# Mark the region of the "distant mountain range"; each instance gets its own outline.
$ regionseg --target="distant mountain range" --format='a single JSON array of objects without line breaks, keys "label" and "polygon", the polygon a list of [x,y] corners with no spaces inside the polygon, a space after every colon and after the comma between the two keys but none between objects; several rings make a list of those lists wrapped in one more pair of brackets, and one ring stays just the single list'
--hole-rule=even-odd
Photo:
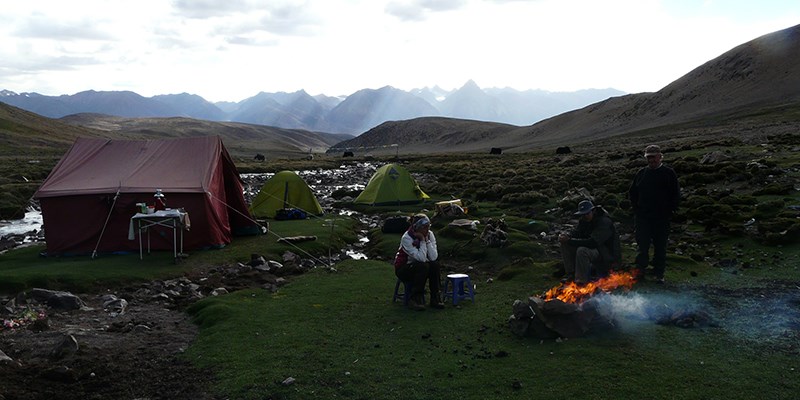
[{"label": "distant mountain range", "polygon": [[71,95],[49,96],[33,93],[17,93],[6,90],[0,91],[0,101],[51,118],[59,118],[74,114],[87,113],[136,118],[141,117],[181,117],[212,121],[229,121],[309,131],[358,135],[384,122],[431,116],[447,117],[519,125],[529,125],[546,118],[625,93],[614,89],[591,89],[572,92],[550,92],[539,90],[520,91],[509,88],[481,89],[474,81],[469,81],[462,87],[451,92],[437,87],[404,91],[388,86],[376,90],[364,89],[343,98],[324,96],[311,96],[302,90],[292,93],[261,93],[237,103],[229,102],[211,103],[199,96],[185,93],[144,97],[131,91],[98,91],[90,90]]},{"label": "distant mountain range", "polygon": [[420,118],[412,120],[386,122],[357,137],[338,144],[332,149],[332,153],[348,149],[358,149],[375,154],[385,153],[482,152],[496,146],[506,151],[530,151],[554,146],[598,144],[601,140],[621,146],[641,142],[640,138],[664,144],[679,136],[690,136],[706,140],[714,140],[724,137],[748,138],[756,143],[773,135],[798,135],[800,126],[800,24],[790,28],[765,35],[736,47],[696,68],[657,92],[633,94],[611,98],[546,119],[530,126],[505,126],[501,124],[440,118]]},{"label": "distant mountain range", "polygon": [[[502,89],[482,90],[472,82],[450,94],[436,88],[405,92],[388,87],[376,90],[362,90],[342,100],[325,97],[312,98],[303,92],[271,94],[263,93],[239,103],[211,104],[193,95],[166,95],[147,99],[130,92],[88,92],[52,98],[40,104],[60,105],[64,113],[75,113],[67,108],[74,102],[93,105],[106,115],[83,113],[57,119],[48,118],[5,104],[0,104],[0,156],[62,152],[78,136],[138,139],[209,135],[220,135],[232,153],[244,160],[259,152],[271,158],[301,157],[325,151],[335,154],[347,149],[355,150],[356,156],[368,154],[421,154],[459,152],[486,152],[494,146],[506,152],[545,151],[564,144],[588,153],[598,146],[610,146],[622,152],[645,143],[658,143],[667,148],[675,138],[690,137],[707,142],[722,143],[728,138],[758,145],[776,136],[789,138],[786,143],[795,143],[800,127],[800,32],[799,25],[760,37],[736,47],[694,69],[657,92],[632,94],[612,97],[527,125],[489,121],[491,116],[514,115],[525,101],[510,101],[497,93],[511,93],[522,98],[523,92]],[[150,103],[150,113],[187,107],[196,110],[206,107],[208,115],[216,113],[244,118],[263,118],[260,123],[221,122],[203,118],[172,117],[142,118],[109,116],[113,110],[123,110]],[[3,98],[29,102],[32,106],[41,95],[3,92]],[[361,135],[322,133],[337,125],[345,132],[376,124]],[[319,130],[276,128],[276,124],[316,126]],[[436,116],[437,112],[476,115],[475,119]]]}]

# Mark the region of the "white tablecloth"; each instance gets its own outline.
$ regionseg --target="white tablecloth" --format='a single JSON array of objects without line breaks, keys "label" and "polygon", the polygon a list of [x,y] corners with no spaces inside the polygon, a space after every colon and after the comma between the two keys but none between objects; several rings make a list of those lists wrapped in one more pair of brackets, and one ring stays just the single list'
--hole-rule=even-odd
[{"label": "white tablecloth", "polygon": [[135,224],[138,220],[151,221],[165,220],[170,219],[177,218],[178,222],[183,228],[185,230],[189,230],[191,226],[188,213],[181,210],[171,210],[163,210],[157,211],[153,214],[137,213],[130,219],[128,240],[136,240],[136,231]]}]

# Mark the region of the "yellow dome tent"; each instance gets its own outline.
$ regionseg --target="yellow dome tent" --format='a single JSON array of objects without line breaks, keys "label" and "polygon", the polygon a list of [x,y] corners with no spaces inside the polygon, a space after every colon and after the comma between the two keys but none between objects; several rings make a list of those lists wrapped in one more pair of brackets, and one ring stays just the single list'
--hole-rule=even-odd
[{"label": "yellow dome tent", "polygon": [[395,164],[387,164],[377,170],[373,175],[365,188],[359,196],[355,199],[354,203],[378,206],[413,204],[420,203],[430,197],[422,191],[415,180],[406,169],[399,165]]},{"label": "yellow dome tent", "polygon": [[310,188],[304,180],[293,171],[282,171],[277,173],[267,181],[253,200],[249,208],[250,212],[254,217],[269,218],[275,218],[278,211],[282,209],[288,209],[293,208],[302,210],[308,214],[318,215],[324,213],[317,199]]}]

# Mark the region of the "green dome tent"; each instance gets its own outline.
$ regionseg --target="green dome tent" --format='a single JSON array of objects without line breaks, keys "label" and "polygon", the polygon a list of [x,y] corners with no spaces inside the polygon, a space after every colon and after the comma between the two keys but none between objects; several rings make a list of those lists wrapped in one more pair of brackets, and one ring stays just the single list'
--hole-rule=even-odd
[{"label": "green dome tent", "polygon": [[430,197],[422,191],[417,183],[405,168],[396,164],[387,164],[377,170],[373,175],[365,188],[359,196],[355,199],[354,203],[378,206],[410,204],[420,203]]},{"label": "green dome tent", "polygon": [[318,215],[324,213],[317,199],[305,181],[293,171],[282,171],[277,173],[267,181],[253,200],[249,210],[254,217],[269,218],[274,218],[279,210],[286,208],[293,208],[302,210],[308,214]]}]

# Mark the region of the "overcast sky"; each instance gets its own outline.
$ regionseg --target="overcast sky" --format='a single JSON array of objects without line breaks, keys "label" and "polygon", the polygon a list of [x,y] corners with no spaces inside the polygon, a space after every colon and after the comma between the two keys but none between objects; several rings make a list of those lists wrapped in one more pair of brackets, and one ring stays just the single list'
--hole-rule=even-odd
[{"label": "overcast sky", "polygon": [[521,90],[571,91],[592,88],[613,88],[631,93],[656,91],[705,62],[756,37],[800,23],[800,0],[347,0],[27,0],[0,0],[0,89],[51,95],[72,94],[86,90],[130,90],[145,96],[188,92],[212,101],[239,101],[261,92],[292,92],[303,89],[310,94],[347,95],[364,88],[376,89],[388,85],[405,90],[437,85],[449,91],[472,79],[481,87],[510,87]]}]

